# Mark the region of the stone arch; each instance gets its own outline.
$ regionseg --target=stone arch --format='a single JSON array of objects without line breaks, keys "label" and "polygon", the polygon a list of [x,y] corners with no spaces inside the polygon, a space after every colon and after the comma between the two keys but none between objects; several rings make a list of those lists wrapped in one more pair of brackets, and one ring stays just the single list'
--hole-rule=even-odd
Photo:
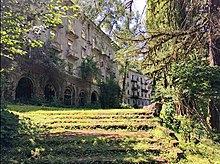
[{"label": "stone arch", "polygon": [[64,104],[67,105],[75,105],[76,95],[76,91],[74,87],[73,86],[69,86],[65,88],[63,96]]},{"label": "stone arch", "polygon": [[86,104],[86,95],[84,91],[82,91],[84,90],[80,91],[79,96],[79,106],[85,106]]},{"label": "stone arch", "polygon": [[33,84],[32,80],[26,77],[22,77],[18,82],[16,89],[15,97],[16,99],[20,99],[27,100],[32,98],[33,94]]},{"label": "stone arch", "polygon": [[64,104],[67,105],[72,105],[72,89],[70,88],[66,88],[64,92]]},{"label": "stone arch", "polygon": [[56,97],[56,90],[53,84],[47,84],[44,89],[44,95],[46,100],[51,101],[49,100],[54,100]]},{"label": "stone arch", "polygon": [[91,95],[91,103],[93,104],[97,102],[98,100],[98,93],[95,91],[93,91]]},{"label": "stone arch", "polygon": [[76,91],[74,87],[72,87],[72,105],[75,105],[76,103]]}]

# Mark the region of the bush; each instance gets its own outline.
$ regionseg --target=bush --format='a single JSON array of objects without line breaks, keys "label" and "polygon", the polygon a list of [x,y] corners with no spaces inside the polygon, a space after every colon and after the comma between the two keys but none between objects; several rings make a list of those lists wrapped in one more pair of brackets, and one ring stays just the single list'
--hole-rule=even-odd
[{"label": "bush", "polygon": [[120,108],[123,109],[134,109],[131,105],[122,103],[121,105],[120,103]]},{"label": "bush", "polygon": [[101,107],[104,108],[119,108],[120,104],[120,87],[118,83],[119,82],[117,82],[112,78],[111,78],[104,83],[101,83],[100,86],[101,93],[100,96]]},{"label": "bush", "polygon": [[1,110],[1,130],[0,134],[1,138],[1,146],[7,147],[13,145],[15,140],[18,136],[19,135],[18,131],[19,125],[19,121],[18,116],[6,110]]},{"label": "bush", "polygon": [[173,103],[172,102],[168,102],[164,104],[163,103],[162,109],[160,113],[160,117],[162,121],[162,122],[165,126],[166,127],[172,130],[177,131],[179,130],[180,126],[180,120],[176,119],[175,116],[175,108]]},{"label": "bush", "polygon": [[95,102],[94,102],[86,105],[86,108],[97,109],[101,108],[101,105],[99,101]]}]

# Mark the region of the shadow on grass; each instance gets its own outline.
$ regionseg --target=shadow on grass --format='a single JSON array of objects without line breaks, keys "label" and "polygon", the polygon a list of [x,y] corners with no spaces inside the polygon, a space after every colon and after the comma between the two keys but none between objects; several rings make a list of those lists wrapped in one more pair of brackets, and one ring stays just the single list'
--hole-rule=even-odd
[{"label": "shadow on grass", "polygon": [[[73,110],[80,111],[85,111],[89,110],[87,111],[94,110],[106,110],[104,111],[112,110],[112,109],[90,108],[85,108],[69,107],[59,107],[43,106],[38,106],[23,104],[10,104],[9,103],[8,108],[11,111],[21,112],[23,113],[28,112],[43,111],[41,110],[46,111],[75,111]],[[127,110],[125,109],[119,109],[122,110]]]},{"label": "shadow on grass", "polygon": [[119,138],[118,136],[104,135],[82,135],[76,134],[78,135],[54,136],[46,136],[42,138],[38,144],[38,146],[44,149],[43,151],[33,158],[27,160],[28,163],[65,163],[63,164],[70,163],[138,163],[142,162],[153,163],[158,163],[153,158],[154,155],[159,155],[159,152],[155,152],[143,150],[134,150],[132,145],[127,138]]}]

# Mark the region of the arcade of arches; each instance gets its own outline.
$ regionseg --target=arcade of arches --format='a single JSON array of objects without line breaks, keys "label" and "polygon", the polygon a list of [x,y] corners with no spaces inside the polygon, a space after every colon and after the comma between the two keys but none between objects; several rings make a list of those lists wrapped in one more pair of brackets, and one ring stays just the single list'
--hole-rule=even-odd
[{"label": "arcade of arches", "polygon": [[[97,91],[93,91],[91,94],[91,96],[87,96],[87,92],[86,92],[83,90],[80,91],[78,95],[78,99],[77,96],[76,91],[74,87],[66,87],[62,95],[63,99],[63,104],[69,106],[73,106],[77,105],[79,106],[83,106],[87,105],[88,102],[92,104],[95,104],[98,100],[98,93]],[[30,78],[24,77],[19,80],[17,85],[16,88],[15,99],[18,100],[23,100],[27,101],[34,97],[35,96],[34,93],[34,84]],[[52,101],[58,97],[58,93],[57,90],[53,84],[49,83],[48,85],[47,83],[43,89],[44,99],[47,101]]]}]

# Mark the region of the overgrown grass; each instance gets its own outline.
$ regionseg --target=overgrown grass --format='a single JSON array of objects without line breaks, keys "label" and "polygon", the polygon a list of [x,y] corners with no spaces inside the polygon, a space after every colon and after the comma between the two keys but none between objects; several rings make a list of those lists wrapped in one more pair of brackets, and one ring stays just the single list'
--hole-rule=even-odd
[{"label": "overgrown grass", "polygon": [[[211,142],[211,140],[203,139],[197,144],[193,142],[186,143],[181,139],[181,135],[177,135],[179,141],[168,135],[167,129],[161,126],[158,118],[154,118],[149,111],[145,111],[141,109],[114,109],[110,110],[96,109],[78,109],[45,107],[33,106],[25,106],[10,105],[9,109],[20,116],[20,118],[25,117],[30,118],[30,121],[37,125],[40,133],[38,137],[30,138],[28,137],[19,139],[16,146],[2,152],[2,156],[1,163],[62,163],[66,164],[75,163],[161,163],[210,163],[219,163],[220,155],[220,144]],[[177,152],[181,152],[183,155],[179,156]]]}]

